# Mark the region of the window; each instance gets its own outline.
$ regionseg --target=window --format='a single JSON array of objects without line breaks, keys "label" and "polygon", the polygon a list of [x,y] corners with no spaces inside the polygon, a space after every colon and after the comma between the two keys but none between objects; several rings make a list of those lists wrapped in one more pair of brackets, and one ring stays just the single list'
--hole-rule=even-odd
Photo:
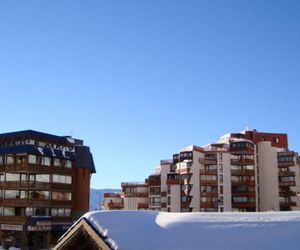
[{"label": "window", "polygon": [[41,165],[48,166],[52,165],[51,164],[51,158],[49,157],[42,157],[42,160]]},{"label": "window", "polygon": [[72,177],[70,176],[59,175],[53,174],[53,182],[56,183],[71,184],[72,184]]},{"label": "window", "polygon": [[28,155],[28,163],[31,164],[37,164],[37,156],[35,155]]},{"label": "window", "polygon": [[4,175],[5,177],[4,173],[1,173],[0,176],[0,182],[4,182]]},{"label": "window", "polygon": [[274,139],[274,143],[278,143],[277,144],[280,142],[279,137],[275,137]]},{"label": "window", "polygon": [[14,216],[15,214],[15,208],[13,207],[5,207],[4,210],[4,215],[9,216]]},{"label": "window", "polygon": [[68,168],[72,168],[72,161],[68,160],[66,160],[66,162],[65,167]]},{"label": "window", "polygon": [[33,190],[35,191],[28,191],[29,198],[32,199],[48,200],[50,197],[50,192],[48,191],[37,191]]},{"label": "window", "polygon": [[0,156],[0,165],[3,165],[4,163],[4,157],[2,156]]},{"label": "window", "polygon": [[11,156],[7,155],[6,158],[6,164],[9,165],[13,165],[14,164],[14,160],[13,156]]},{"label": "window", "polygon": [[26,192],[23,190],[5,190],[5,198],[9,199],[22,198],[26,198]]},{"label": "window", "polygon": [[51,216],[62,216],[60,217],[67,216],[71,216],[71,209],[67,208],[52,208],[51,211]]},{"label": "window", "polygon": [[59,200],[70,201],[72,198],[72,193],[68,192],[52,192],[52,199],[55,200]]},{"label": "window", "polygon": [[6,180],[7,182],[12,181],[20,181],[20,174],[8,173],[6,173]]},{"label": "window", "polygon": [[55,167],[59,167],[63,166],[62,160],[55,158],[53,163]]},{"label": "window", "polygon": [[36,174],[36,182],[44,182],[49,183],[50,181],[50,175],[48,174]]},{"label": "window", "polygon": [[26,207],[26,212],[25,210],[26,216],[33,216],[33,207]]}]

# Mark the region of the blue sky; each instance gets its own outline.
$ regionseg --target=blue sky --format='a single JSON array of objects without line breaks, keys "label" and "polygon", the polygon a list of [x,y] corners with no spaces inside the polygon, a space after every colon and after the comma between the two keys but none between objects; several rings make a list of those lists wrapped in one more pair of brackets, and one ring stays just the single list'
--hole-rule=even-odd
[{"label": "blue sky", "polygon": [[95,188],[118,188],[121,181],[142,181],[150,174],[161,159],[168,159],[181,148],[191,144],[202,145],[216,140],[221,135],[231,131],[240,131],[248,127],[263,131],[285,132],[289,134],[290,148],[300,152],[299,130],[300,28],[300,1],[257,0],[233,1],[137,0],[121,1],[87,0],[15,1],[0,2],[0,85],[1,121],[0,132],[33,129],[60,135],[70,134],[85,141],[91,147],[98,172],[92,178],[91,186]]}]

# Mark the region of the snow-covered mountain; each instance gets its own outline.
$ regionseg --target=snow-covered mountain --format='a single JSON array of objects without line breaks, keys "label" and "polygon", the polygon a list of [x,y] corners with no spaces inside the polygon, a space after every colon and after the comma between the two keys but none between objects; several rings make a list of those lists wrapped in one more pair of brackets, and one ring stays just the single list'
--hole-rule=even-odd
[{"label": "snow-covered mountain", "polygon": [[109,192],[120,192],[120,189],[92,189],[91,187],[90,192],[90,211],[100,210],[101,209],[100,207],[101,201],[102,203],[104,193]]}]

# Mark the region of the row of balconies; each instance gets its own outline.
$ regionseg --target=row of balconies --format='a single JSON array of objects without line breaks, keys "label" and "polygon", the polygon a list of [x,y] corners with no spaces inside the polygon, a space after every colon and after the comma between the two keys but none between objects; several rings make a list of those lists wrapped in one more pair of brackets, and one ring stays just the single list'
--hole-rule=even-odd
[{"label": "row of balconies", "polygon": [[42,174],[45,173],[66,174],[70,175],[73,173],[73,169],[72,168],[58,167],[50,166],[46,166],[30,164],[19,164],[15,165],[1,165],[0,168],[0,172],[19,172],[34,173],[38,173]]},{"label": "row of balconies", "polygon": [[0,188],[15,189],[40,189],[51,190],[55,189],[62,190],[71,190],[73,189],[73,185],[72,184],[56,183],[37,182],[23,181],[15,181],[17,182],[11,181],[13,182],[0,182]]},{"label": "row of balconies", "polygon": [[[14,224],[25,224],[30,217],[31,216],[19,216],[15,215],[13,216],[0,216],[0,221],[1,223]],[[58,222],[72,222],[72,218],[70,217],[51,217],[52,224],[53,223]]]},{"label": "row of balconies", "polygon": [[10,199],[0,199],[0,206],[5,206],[24,207],[64,207],[68,208],[72,207],[72,201],[62,200],[54,200],[40,199],[20,198],[12,198]]},{"label": "row of balconies", "polygon": [[124,193],[124,197],[148,197],[149,196],[148,192],[138,192],[134,193]]}]

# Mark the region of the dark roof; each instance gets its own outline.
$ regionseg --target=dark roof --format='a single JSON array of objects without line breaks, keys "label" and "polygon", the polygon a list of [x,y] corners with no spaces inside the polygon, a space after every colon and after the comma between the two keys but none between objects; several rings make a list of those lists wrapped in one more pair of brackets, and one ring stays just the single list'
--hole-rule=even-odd
[{"label": "dark roof", "polygon": [[90,168],[92,173],[96,173],[95,165],[94,164],[93,157],[88,146],[75,146],[76,160],[75,166],[77,167],[84,168]]},{"label": "dark roof", "polygon": [[[68,136],[59,136],[41,132],[36,131],[32,130],[25,130],[21,131],[5,133],[0,134],[0,139],[3,139],[17,137],[23,138],[26,137],[45,138],[49,140],[52,140],[57,141],[62,143],[71,144],[76,144],[83,145],[83,141],[72,138]],[[71,140],[74,140],[74,142],[71,142]]]},{"label": "dark roof", "polygon": [[17,146],[4,147],[0,147],[0,154],[16,154],[25,153],[50,157],[54,157],[62,159],[65,159],[76,160],[75,152],[71,152],[57,149],[53,149],[34,145],[15,145]]}]

